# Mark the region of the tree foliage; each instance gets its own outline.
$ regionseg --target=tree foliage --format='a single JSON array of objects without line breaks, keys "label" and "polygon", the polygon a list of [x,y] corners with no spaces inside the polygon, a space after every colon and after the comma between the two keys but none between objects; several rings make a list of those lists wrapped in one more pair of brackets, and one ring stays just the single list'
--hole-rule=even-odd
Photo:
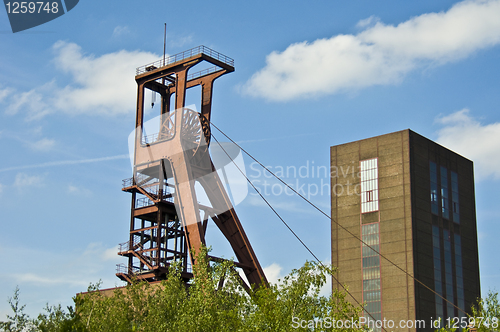
[{"label": "tree foliage", "polygon": [[[479,317],[484,318],[482,326],[477,326],[477,332],[496,331],[500,331],[500,305],[498,297],[498,293],[495,293],[490,291],[485,299],[479,299],[477,305],[472,307],[472,317],[477,318],[475,322],[479,321]],[[487,318],[488,320],[487,325],[484,323]]]},{"label": "tree foliage", "polygon": [[7,315],[8,322],[0,322],[0,327],[1,331],[10,332],[16,332],[33,331],[34,327],[32,322],[28,315],[24,311],[26,305],[20,305],[20,301],[19,297],[20,295],[20,291],[18,287],[16,287],[13,297],[8,300],[11,308],[14,314],[13,316]]},{"label": "tree foliage", "polygon": [[[472,331],[474,327],[476,332],[496,332],[500,331],[500,305],[498,297],[498,293],[492,292],[490,291],[485,299],[479,298],[476,305],[471,306],[472,315],[470,315],[466,318],[468,327],[461,330],[464,332]],[[446,326],[435,331],[442,332],[454,332],[460,330],[458,327],[462,324],[458,323],[456,328]],[[442,323],[446,325],[446,322]]]},{"label": "tree foliage", "polygon": [[[159,285],[152,285],[145,283],[134,283],[124,288],[114,290],[113,296],[107,296],[97,290],[100,284],[90,285],[88,293],[74,297],[76,311],[70,306],[66,312],[59,306],[46,307],[45,312],[32,321],[23,312],[24,307],[19,307],[19,293],[17,289],[11,303],[16,316],[8,317],[9,322],[2,323],[0,331],[22,331],[91,332],[98,331],[115,332],[198,331],[203,332],[230,331],[337,331],[324,323],[329,320],[357,320],[361,310],[348,303],[344,293],[336,292],[330,297],[321,296],[320,292],[333,268],[308,262],[301,268],[293,271],[279,283],[254,289],[247,293],[242,286],[238,273],[231,262],[211,264],[205,259],[206,255],[201,252],[198,263],[194,268],[194,278],[188,287],[182,280],[179,267],[173,265],[170,270],[168,279]],[[361,331],[361,329],[344,329],[338,330],[347,331]],[[291,327],[294,321],[299,323],[295,327]]]}]

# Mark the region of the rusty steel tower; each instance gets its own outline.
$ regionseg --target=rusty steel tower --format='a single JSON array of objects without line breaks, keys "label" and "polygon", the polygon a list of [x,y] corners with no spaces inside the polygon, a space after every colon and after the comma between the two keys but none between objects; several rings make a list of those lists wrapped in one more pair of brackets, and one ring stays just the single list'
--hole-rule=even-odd
[{"label": "rusty steel tower", "polygon": [[[180,261],[183,269],[182,276],[186,281],[193,277],[191,268],[202,245],[206,245],[205,236],[209,220],[213,221],[232,247],[237,260],[234,264],[243,270],[250,284],[259,284],[267,280],[213,164],[208,149],[211,137],[210,122],[213,87],[215,79],[234,70],[234,60],[207,47],[200,46],[178,54],[138,68],[135,77],[138,86],[133,161],[133,177],[124,181],[122,190],[132,194],[129,241],[120,244],[119,255],[128,257],[128,264],[117,266],[117,277],[129,283],[134,279],[155,282],[166,278],[169,265],[174,261]],[[159,122],[155,134],[145,135],[145,97],[148,90],[161,95]],[[187,89],[201,85],[201,113],[185,107]],[[200,204],[197,198],[195,185],[201,185],[211,206]],[[189,70],[199,64],[211,67],[188,75]],[[222,258],[209,256],[209,260],[218,261]]]}]

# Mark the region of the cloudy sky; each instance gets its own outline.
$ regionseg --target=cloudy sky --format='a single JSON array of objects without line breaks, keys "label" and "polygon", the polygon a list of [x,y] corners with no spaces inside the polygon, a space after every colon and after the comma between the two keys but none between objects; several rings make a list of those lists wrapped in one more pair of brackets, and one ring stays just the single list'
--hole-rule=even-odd
[{"label": "cloudy sky", "polygon": [[[164,1],[81,1],[72,11],[51,22],[17,34],[11,32],[6,12],[0,9],[0,221],[2,228],[0,235],[0,316],[8,312],[7,298],[18,284],[29,313],[38,313],[46,303],[69,305],[74,294],[85,290],[89,283],[102,280],[104,288],[122,284],[114,275],[116,264],[127,262],[116,255],[117,244],[128,239],[130,195],[121,192],[121,180],[131,176],[127,139],[134,126],[136,89],[134,68],[161,58],[163,50],[163,23],[168,23],[167,54],[174,54],[202,44],[234,58],[236,71],[217,80],[214,89],[212,122],[272,170],[290,169],[280,175],[324,210],[329,211],[329,179],[322,171],[329,161],[329,146],[409,128],[475,161],[475,169],[482,294],[500,287],[500,268],[496,254],[500,212],[497,201],[500,194],[500,0],[456,1],[447,0],[391,1],[288,1],[285,8],[280,2]],[[311,256],[252,191],[236,208],[256,253],[272,281],[303,264]],[[286,192],[246,157],[245,170],[289,224],[320,259],[328,261],[330,247],[329,220]],[[228,255],[227,248],[212,231],[214,252]]]}]

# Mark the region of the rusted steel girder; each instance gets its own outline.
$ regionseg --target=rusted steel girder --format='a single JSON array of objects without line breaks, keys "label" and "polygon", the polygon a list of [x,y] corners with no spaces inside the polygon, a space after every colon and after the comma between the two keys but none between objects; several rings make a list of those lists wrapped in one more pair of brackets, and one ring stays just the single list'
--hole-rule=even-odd
[{"label": "rusted steel girder", "polygon": [[[169,265],[173,260],[181,260],[184,267],[183,277],[189,279],[192,275],[188,265],[196,264],[195,258],[202,245],[206,245],[205,236],[208,219],[212,219],[232,247],[237,259],[236,266],[242,268],[250,284],[257,285],[268,282],[214,166],[209,153],[211,108],[214,81],[219,77],[234,70],[233,60],[208,48],[202,46],[166,59],[166,63],[159,62],[138,68],[136,79],[138,85],[133,180],[127,183],[123,190],[132,193],[130,236],[127,249],[118,254],[129,257],[128,273],[116,273],[121,279],[127,281],[136,278],[152,281],[164,279]],[[161,108],[158,134],[145,141],[144,124],[145,93],[147,89],[161,94]],[[201,86],[201,113],[185,107],[186,91],[194,86]],[[200,206],[195,189],[196,182],[202,186],[212,207]],[[215,66],[198,73],[188,75],[189,70],[200,63],[208,63]],[[206,211],[202,221],[200,214],[201,210]],[[213,261],[222,259],[209,256]]]}]

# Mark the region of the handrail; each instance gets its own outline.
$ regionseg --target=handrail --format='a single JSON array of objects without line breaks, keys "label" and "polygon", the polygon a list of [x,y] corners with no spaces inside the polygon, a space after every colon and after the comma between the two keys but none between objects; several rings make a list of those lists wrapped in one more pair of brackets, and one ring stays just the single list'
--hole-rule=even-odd
[{"label": "handrail", "polygon": [[187,78],[188,81],[193,79],[201,77],[215,72],[219,70],[219,68],[218,66],[214,66],[194,73],[188,75]]},{"label": "handrail", "polygon": [[119,244],[119,246],[118,253],[125,252],[129,250],[130,250],[129,245],[129,241],[126,242],[122,243]]},{"label": "handrail", "polygon": [[137,172],[136,171],[135,180],[134,182],[134,177],[128,178],[122,180],[122,184],[124,188],[129,187],[134,185],[141,186],[141,187],[150,182],[153,181],[158,182],[157,178],[150,177],[147,175]]},{"label": "handrail", "polygon": [[133,267],[130,269],[127,267],[129,266],[122,263],[120,264],[116,264],[116,269],[117,273],[127,274],[129,275],[136,274],[140,271],[139,268],[135,267]]},{"label": "handrail", "polygon": [[122,179],[122,184],[123,188],[131,187],[133,184],[133,178]]},{"label": "handrail", "polygon": [[136,208],[139,208],[154,205],[154,202],[147,197],[143,197],[136,200]]},{"label": "handrail", "polygon": [[[152,183],[151,185],[145,186],[141,186],[141,187],[144,191],[148,193],[154,198],[157,198],[154,196],[158,196],[159,194],[159,183],[155,182],[157,183]],[[158,181],[157,179],[156,181]]]},{"label": "handrail", "polygon": [[154,70],[186,59],[195,56],[199,54],[205,54],[230,66],[234,67],[234,59],[233,59],[222,54],[205,46],[201,45],[180,53],[170,56],[165,59],[161,59],[156,61],[136,68],[136,75],[139,75],[148,71]]},{"label": "handrail", "polygon": [[[224,70],[217,66],[213,66],[193,73],[188,74],[187,79],[187,81],[189,81],[193,79],[208,75],[209,74],[214,73],[222,70]],[[156,80],[155,81],[160,84],[164,84],[166,83],[162,81],[163,79],[164,78],[160,78]],[[168,86],[168,84],[170,82],[166,82]]]},{"label": "handrail", "polygon": [[128,267],[124,264],[116,264],[116,273],[120,273],[127,274],[128,272]]},{"label": "handrail", "polygon": [[153,133],[155,134],[146,135],[148,136],[143,135],[142,138],[141,145],[145,145],[150,144],[157,142],[159,137],[159,133]]},{"label": "handrail", "polygon": [[[136,200],[136,208],[140,208],[154,205],[156,203],[147,197],[143,197]],[[163,196],[163,201],[174,203],[174,199],[172,196],[168,197]]]}]

